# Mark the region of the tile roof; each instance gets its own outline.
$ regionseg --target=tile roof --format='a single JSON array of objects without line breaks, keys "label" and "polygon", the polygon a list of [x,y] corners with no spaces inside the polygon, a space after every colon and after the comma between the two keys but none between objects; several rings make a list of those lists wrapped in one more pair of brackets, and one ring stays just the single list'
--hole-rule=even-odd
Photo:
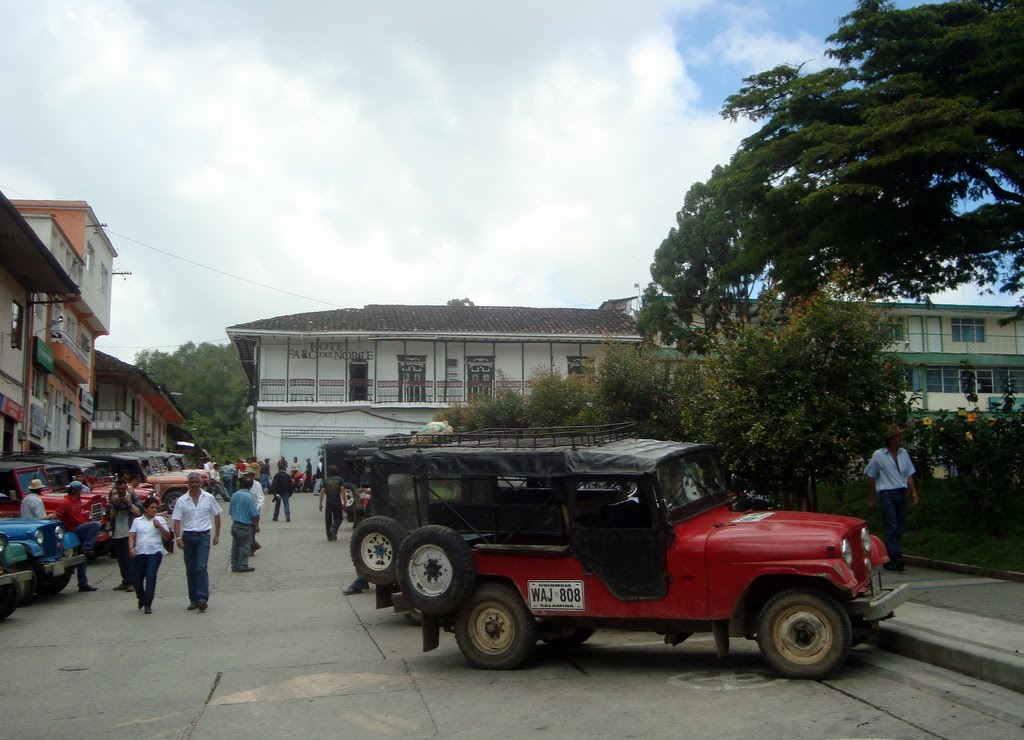
[{"label": "tile roof", "polygon": [[637,336],[638,330],[632,318],[617,311],[592,309],[477,306],[404,305],[368,305],[361,309],[356,308],[286,315],[228,327],[228,331],[338,332],[441,332],[487,334],[563,335],[567,334],[594,335]]},{"label": "tile roof", "polygon": [[138,368],[115,357],[96,349],[94,352],[94,368],[97,373],[103,372],[110,373],[128,373],[143,374]]}]

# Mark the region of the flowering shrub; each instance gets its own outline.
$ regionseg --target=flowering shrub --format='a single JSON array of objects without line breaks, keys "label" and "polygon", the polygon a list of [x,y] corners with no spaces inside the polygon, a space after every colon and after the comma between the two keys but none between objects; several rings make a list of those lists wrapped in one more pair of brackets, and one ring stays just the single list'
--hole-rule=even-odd
[{"label": "flowering shrub", "polygon": [[974,408],[930,415],[918,414],[917,423],[907,440],[922,475],[949,475],[956,511],[947,512],[962,525],[975,524],[992,534],[1003,535],[1011,529],[1020,527],[1019,517],[1024,506],[1021,494],[1024,483],[1024,411],[1015,410],[1012,397],[998,410],[986,413]]}]

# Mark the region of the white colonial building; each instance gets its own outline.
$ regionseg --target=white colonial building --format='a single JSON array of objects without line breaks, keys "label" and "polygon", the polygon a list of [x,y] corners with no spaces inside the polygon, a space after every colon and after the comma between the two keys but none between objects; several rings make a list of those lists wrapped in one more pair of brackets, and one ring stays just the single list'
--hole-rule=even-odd
[{"label": "white colonial building", "polygon": [[443,408],[503,388],[528,395],[533,371],[547,368],[566,375],[582,371],[585,360],[599,356],[605,343],[640,343],[640,337],[633,319],[620,310],[510,307],[369,305],[361,309],[347,309],[290,315],[256,321],[227,328],[249,380],[257,457],[316,458],[317,447],[324,441],[345,436],[375,436],[417,430]]}]

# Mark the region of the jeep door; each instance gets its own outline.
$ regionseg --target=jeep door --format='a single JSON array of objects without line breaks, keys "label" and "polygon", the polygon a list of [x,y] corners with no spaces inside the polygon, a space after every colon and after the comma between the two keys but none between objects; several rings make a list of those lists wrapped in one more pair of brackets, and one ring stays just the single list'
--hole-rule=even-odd
[{"label": "jeep door", "polygon": [[615,598],[624,601],[664,599],[668,591],[666,560],[668,531],[658,507],[654,476],[580,477],[568,480],[570,496],[569,517],[575,555],[588,573],[596,575]]}]

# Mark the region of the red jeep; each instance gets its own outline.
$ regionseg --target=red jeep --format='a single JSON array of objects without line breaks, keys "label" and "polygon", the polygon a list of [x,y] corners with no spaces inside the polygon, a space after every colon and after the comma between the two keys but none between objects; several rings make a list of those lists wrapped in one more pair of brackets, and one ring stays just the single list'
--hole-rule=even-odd
[{"label": "red jeep", "polygon": [[860,519],[789,511],[751,511],[745,498],[730,492],[714,446],[632,438],[629,426],[534,430],[451,436],[443,444],[393,449],[384,442],[373,460],[373,514],[353,534],[353,554],[359,572],[377,584],[378,604],[421,610],[424,651],[438,647],[440,629],[454,633],[462,653],[476,668],[511,669],[527,661],[539,639],[555,645],[579,645],[601,627],[658,632],[673,646],[697,632],[712,632],[720,656],[727,654],[730,636],[756,639],[767,662],[780,674],[794,678],[821,678],[843,664],[852,645],[862,640],[908,596],[907,585],[885,590],[877,570],[887,559],[884,547]]}]

